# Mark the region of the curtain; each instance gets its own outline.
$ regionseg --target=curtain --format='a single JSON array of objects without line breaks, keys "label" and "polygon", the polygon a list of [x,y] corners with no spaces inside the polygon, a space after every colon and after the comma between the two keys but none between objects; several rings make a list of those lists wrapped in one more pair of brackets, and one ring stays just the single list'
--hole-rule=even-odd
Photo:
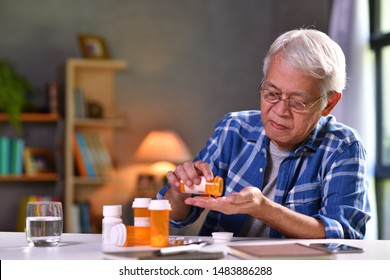
[{"label": "curtain", "polygon": [[378,239],[378,232],[377,207],[375,193],[375,167],[376,157],[375,142],[376,138],[375,121],[375,97],[374,74],[374,58],[372,53],[369,48],[369,11],[368,0],[334,0],[331,13],[329,32],[329,36],[339,43],[345,54],[347,66],[347,86],[339,103],[334,110],[333,113],[339,121],[357,130],[361,136],[367,152],[368,158],[369,193],[372,212],[372,217],[367,226],[366,239]]}]

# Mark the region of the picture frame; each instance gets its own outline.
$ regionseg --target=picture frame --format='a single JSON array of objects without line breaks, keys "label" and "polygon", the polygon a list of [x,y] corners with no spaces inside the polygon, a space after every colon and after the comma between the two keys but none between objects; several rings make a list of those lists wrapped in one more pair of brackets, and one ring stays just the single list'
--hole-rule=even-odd
[{"label": "picture frame", "polygon": [[32,174],[51,173],[55,172],[54,158],[53,154],[51,150],[47,148],[34,148],[26,147],[24,151],[24,155],[25,173],[28,174]]},{"label": "picture frame", "polygon": [[82,54],[84,58],[101,59],[108,59],[109,55],[106,43],[103,37],[97,35],[81,34],[78,37],[79,44]]}]

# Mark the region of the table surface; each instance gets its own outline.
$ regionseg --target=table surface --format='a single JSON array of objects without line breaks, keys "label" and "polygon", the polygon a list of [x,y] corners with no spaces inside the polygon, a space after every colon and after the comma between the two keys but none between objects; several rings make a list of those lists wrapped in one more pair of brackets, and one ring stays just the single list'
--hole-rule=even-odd
[{"label": "table surface", "polygon": [[[60,245],[56,247],[28,247],[24,232],[0,232],[0,260],[32,260],[30,259],[44,260],[48,259],[55,260],[100,260],[104,259],[104,252],[110,252],[144,250],[151,249],[147,246],[139,247],[117,247],[113,245],[102,245],[102,239],[101,234],[78,234],[66,233],[62,236]],[[369,240],[325,239],[272,239],[234,238],[230,243],[214,243],[202,248],[203,251],[214,252],[223,251],[225,255],[224,259],[236,259],[227,253],[229,250],[228,245],[249,245],[299,243],[306,244],[322,242],[342,243],[365,249],[363,253],[352,253],[334,254],[334,259],[340,259],[353,260],[357,259],[368,260],[390,260],[390,240]],[[185,237],[209,241],[213,240],[209,237]]]}]

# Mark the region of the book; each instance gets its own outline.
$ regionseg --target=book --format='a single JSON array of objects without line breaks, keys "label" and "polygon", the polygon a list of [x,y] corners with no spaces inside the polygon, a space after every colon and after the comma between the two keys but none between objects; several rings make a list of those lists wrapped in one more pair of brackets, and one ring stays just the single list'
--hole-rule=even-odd
[{"label": "book", "polygon": [[112,160],[107,148],[103,141],[101,135],[97,134],[90,134],[85,136],[88,137],[87,143],[88,147],[93,155],[94,165],[99,171],[98,170],[98,175],[105,177],[105,176],[109,176],[112,170],[113,166]]},{"label": "book", "polygon": [[88,174],[85,159],[83,156],[83,155],[79,142],[76,137],[76,135],[74,135],[73,140],[73,149],[75,162],[77,173],[79,176],[84,177],[88,177]]},{"label": "book", "polygon": [[96,177],[101,177],[103,172],[101,162],[100,162],[98,153],[94,143],[96,135],[91,133],[83,133],[88,155],[91,160],[91,163],[95,172]]},{"label": "book", "polygon": [[113,163],[109,152],[100,134],[87,132],[76,132],[74,143],[74,151],[76,167],[78,174],[83,177],[106,177],[110,175],[113,168]]},{"label": "book", "polygon": [[84,160],[85,165],[87,172],[88,177],[96,177],[96,172],[93,165],[92,159],[89,152],[88,151],[87,145],[85,139],[84,134],[80,132],[76,132],[76,139],[81,151],[82,157]]},{"label": "book", "polygon": [[74,94],[74,102],[75,114],[75,118],[80,119],[85,118],[87,114],[86,113],[86,104],[84,94],[85,93],[81,90],[77,89]]},{"label": "book", "polygon": [[88,202],[82,202],[79,204],[80,212],[80,221],[81,233],[92,233],[91,225],[90,212],[90,206]]},{"label": "book", "polygon": [[11,157],[10,161],[11,161],[10,169],[10,173],[13,175],[21,175],[23,172],[23,158],[24,144],[24,140],[21,138],[15,138],[11,139]]},{"label": "book", "polygon": [[252,260],[257,259],[304,259],[308,260],[313,259],[333,259],[334,257],[331,253],[311,247],[303,244],[297,243],[285,243],[281,244],[254,245],[229,245],[229,254],[238,258],[243,259],[248,259]]},{"label": "book", "polygon": [[8,175],[10,174],[10,170],[11,162],[10,164],[11,158],[11,151],[10,153],[11,147],[11,141],[9,137],[3,136],[1,137],[0,138],[0,175]]}]

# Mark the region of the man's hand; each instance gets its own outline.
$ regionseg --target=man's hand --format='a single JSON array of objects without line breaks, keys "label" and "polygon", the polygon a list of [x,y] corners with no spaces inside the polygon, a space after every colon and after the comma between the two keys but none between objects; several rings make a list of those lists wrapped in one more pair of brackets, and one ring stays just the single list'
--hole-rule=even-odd
[{"label": "man's hand", "polygon": [[180,181],[183,181],[187,186],[191,186],[195,184],[200,184],[201,180],[200,176],[204,176],[207,181],[211,181],[214,177],[210,167],[207,163],[200,161],[193,162],[186,162],[180,165],[178,165],[174,171],[169,171],[167,174],[167,178],[172,187],[176,192],[180,192]]},{"label": "man's hand", "polygon": [[216,198],[203,196],[191,197],[184,200],[187,205],[192,205],[219,212],[229,215],[232,214],[247,214],[262,221],[266,224],[288,237],[297,238],[325,238],[325,231],[323,223],[319,220],[303,214],[298,213],[263,196],[260,190],[250,186],[245,188],[238,193],[234,193],[230,194],[226,197],[218,197]]},{"label": "man's hand", "polygon": [[226,197],[218,197],[216,198],[204,196],[199,196],[187,198],[185,201],[186,204],[191,205],[197,206],[203,208],[220,212],[226,214],[246,214],[253,215],[260,206],[262,201],[264,197],[260,190],[254,187],[246,187],[238,193],[234,193],[230,194]]},{"label": "man's hand", "polygon": [[174,171],[169,171],[167,174],[167,178],[172,187],[165,194],[164,198],[169,200],[171,202],[172,210],[170,213],[170,218],[174,220],[181,220],[187,217],[189,213],[190,209],[190,205],[186,204],[185,200],[191,196],[191,194],[181,193],[180,188],[180,181],[183,181],[187,186],[191,186],[195,184],[199,184],[201,180],[200,176],[204,176],[208,180],[213,180],[213,174],[210,167],[207,163],[200,161],[195,162],[186,162],[180,165],[178,165]]}]

